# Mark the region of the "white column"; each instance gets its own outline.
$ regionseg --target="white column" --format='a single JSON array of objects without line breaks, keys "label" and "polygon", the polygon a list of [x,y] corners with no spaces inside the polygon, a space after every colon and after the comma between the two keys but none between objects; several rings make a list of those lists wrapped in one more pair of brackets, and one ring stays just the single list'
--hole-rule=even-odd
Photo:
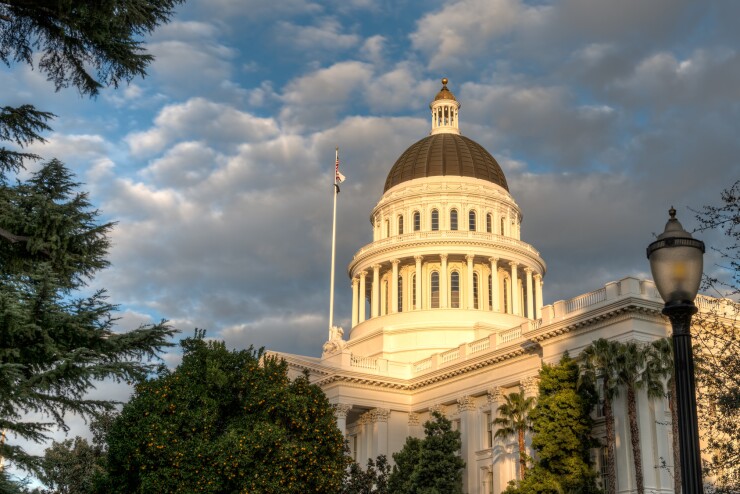
[{"label": "white column", "polygon": [[353,292],[352,301],[352,328],[358,324],[358,312],[359,306],[358,302],[359,298],[358,294],[359,286],[359,280],[356,276],[352,280],[352,294]]},{"label": "white column", "polygon": [[422,297],[422,292],[421,288],[423,279],[421,271],[422,263],[423,256],[417,255],[413,258],[415,258],[416,264],[415,272],[416,280],[416,309],[418,310],[422,308],[422,302],[421,295]]},{"label": "white column", "polygon": [[398,313],[398,267],[401,260],[395,259],[391,261],[392,265],[391,293],[391,313]]},{"label": "white column", "polygon": [[457,400],[459,417],[460,417],[461,451],[461,457],[469,467],[465,469],[463,477],[463,492],[473,492],[478,484],[477,478],[478,474],[476,466],[477,462],[476,453],[477,447],[481,433],[478,426],[477,408],[473,396],[463,396]]},{"label": "white column", "polygon": [[447,262],[448,254],[440,254],[441,261],[440,280],[440,308],[448,308],[448,275]]},{"label": "white column", "polygon": [[526,316],[530,319],[535,319],[534,314],[533,291],[533,282],[532,275],[533,271],[530,267],[525,268],[526,277],[527,311]]},{"label": "white column", "polygon": [[369,411],[372,423],[372,434],[373,438],[372,457],[374,458],[380,455],[384,455],[388,456],[388,420],[390,413],[389,409],[377,408]]},{"label": "white column", "polygon": [[511,268],[511,292],[512,314],[517,315],[521,315],[519,306],[520,304],[518,280],[518,264],[515,262],[510,262],[509,264]]},{"label": "white column", "polygon": [[358,323],[364,322],[366,319],[366,281],[367,271],[360,271],[359,290],[359,310]]},{"label": "white column", "polygon": [[491,298],[493,306],[491,308],[492,311],[498,312],[500,311],[499,300],[499,284],[497,262],[498,264],[498,258],[491,257],[489,259],[491,266]]},{"label": "white column", "polygon": [[378,263],[372,266],[373,270],[373,278],[371,300],[371,317],[378,317],[379,313],[380,291],[380,281],[379,272],[381,267]]},{"label": "white column", "polygon": [[[505,490],[510,477],[506,474],[507,456],[506,446],[503,440],[495,438],[495,435],[500,426],[492,426],[491,436],[492,434],[491,460],[492,480],[494,485],[493,494],[499,494]],[[505,402],[503,393],[501,387],[496,387],[488,390],[488,399],[490,406],[492,423],[498,416],[498,408]]]},{"label": "white column", "polygon": [[342,403],[333,405],[335,417],[337,421],[337,425],[343,436],[346,437],[346,419],[348,413],[352,407],[351,405],[344,404],[340,404]]},{"label": "white column", "polygon": [[543,283],[541,274],[536,273],[534,276],[535,290],[536,294],[535,307],[535,319],[539,319],[542,317],[541,310],[543,305],[542,294],[542,287]]},{"label": "white column", "polygon": [[470,254],[466,255],[467,267],[467,289],[468,293],[467,300],[467,309],[474,309],[474,301],[473,278],[473,265],[474,255]]},{"label": "white column", "polygon": [[[539,393],[539,377],[530,377],[522,380],[521,382],[521,386],[524,391],[525,398],[533,397],[536,400]],[[525,438],[526,452],[528,456],[532,457],[534,452],[532,448],[532,431],[525,432]]]}]

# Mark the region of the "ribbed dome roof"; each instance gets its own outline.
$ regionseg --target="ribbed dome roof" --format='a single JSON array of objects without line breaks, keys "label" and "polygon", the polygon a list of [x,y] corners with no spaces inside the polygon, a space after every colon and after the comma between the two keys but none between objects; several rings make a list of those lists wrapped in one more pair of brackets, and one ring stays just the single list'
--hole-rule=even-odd
[{"label": "ribbed dome roof", "polygon": [[389,172],[385,183],[384,192],[396,185],[410,180],[435,176],[462,176],[482,179],[496,184],[508,191],[508,186],[504,174],[496,160],[482,146],[470,139],[461,135],[449,133],[440,133],[423,138],[408,148],[399,158]]}]

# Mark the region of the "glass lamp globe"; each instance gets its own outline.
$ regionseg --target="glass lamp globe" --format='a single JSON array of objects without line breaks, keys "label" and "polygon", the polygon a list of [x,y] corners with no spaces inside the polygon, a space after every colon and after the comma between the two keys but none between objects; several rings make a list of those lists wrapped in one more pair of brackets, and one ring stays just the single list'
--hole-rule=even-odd
[{"label": "glass lamp globe", "polygon": [[703,269],[703,255],[706,249],[703,242],[692,237],[690,233],[686,232],[675,216],[677,211],[672,207],[669,211],[670,218],[666,225],[664,232],[653,242],[647,247],[647,256],[649,260],[654,281],[661,296],[667,306],[693,303],[699,288]]}]

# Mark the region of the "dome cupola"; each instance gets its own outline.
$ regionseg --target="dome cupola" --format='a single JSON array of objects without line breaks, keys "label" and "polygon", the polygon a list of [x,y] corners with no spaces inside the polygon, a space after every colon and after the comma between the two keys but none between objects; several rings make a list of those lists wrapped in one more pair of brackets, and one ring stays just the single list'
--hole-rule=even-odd
[{"label": "dome cupola", "polygon": [[453,94],[447,87],[448,79],[443,77],[442,82],[442,87],[430,105],[432,116],[432,135],[443,133],[456,134],[460,134],[458,122],[458,117],[460,105]]}]

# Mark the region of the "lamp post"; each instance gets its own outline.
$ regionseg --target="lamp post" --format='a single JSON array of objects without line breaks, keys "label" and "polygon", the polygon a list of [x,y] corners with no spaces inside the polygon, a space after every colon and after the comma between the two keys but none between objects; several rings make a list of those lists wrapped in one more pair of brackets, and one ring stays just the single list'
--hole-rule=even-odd
[{"label": "lamp post", "polygon": [[703,267],[704,242],[692,238],[675,217],[677,211],[672,207],[669,211],[670,218],[663,233],[647,247],[647,254],[656,286],[665,304],[662,312],[670,319],[673,333],[674,373],[678,418],[678,426],[683,494],[703,494],[695,388],[694,365],[690,331],[691,317],[698,311],[693,301],[699,288]]}]

